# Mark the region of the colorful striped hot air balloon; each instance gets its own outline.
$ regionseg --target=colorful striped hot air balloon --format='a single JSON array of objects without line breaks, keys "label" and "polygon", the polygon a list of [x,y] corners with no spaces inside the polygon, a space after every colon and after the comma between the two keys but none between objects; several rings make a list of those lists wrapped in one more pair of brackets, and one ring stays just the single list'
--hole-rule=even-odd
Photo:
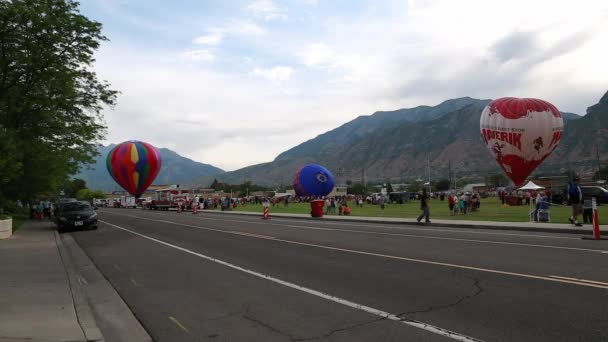
[{"label": "colorful striped hot air balloon", "polygon": [[106,160],[106,165],[109,173],[118,184],[128,192],[139,198],[152,183],[160,171],[162,162],[159,150],[153,146],[147,143],[139,141],[126,141],[113,148],[108,154]]}]

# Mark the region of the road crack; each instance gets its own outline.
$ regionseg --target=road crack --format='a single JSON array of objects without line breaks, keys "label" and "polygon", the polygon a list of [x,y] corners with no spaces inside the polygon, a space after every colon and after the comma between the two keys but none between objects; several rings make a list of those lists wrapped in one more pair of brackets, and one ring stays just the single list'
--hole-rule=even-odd
[{"label": "road crack", "polygon": [[473,298],[480,295],[484,290],[480,285],[480,279],[476,278],[466,277],[473,281],[473,285],[475,289],[475,292],[471,294],[465,295],[461,297],[457,300],[451,303],[439,306],[430,306],[424,309],[404,312],[396,315],[400,318],[404,316],[413,315],[423,313],[428,313],[432,311],[437,311],[452,308],[457,306],[465,301]]}]

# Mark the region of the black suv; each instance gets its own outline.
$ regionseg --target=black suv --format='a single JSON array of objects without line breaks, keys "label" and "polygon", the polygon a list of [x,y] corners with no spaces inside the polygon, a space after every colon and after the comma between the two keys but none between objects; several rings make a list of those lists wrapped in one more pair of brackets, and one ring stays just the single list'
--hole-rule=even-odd
[{"label": "black suv", "polygon": [[590,199],[593,197],[597,198],[596,199],[598,204],[607,204],[608,202],[608,190],[600,186],[581,186],[581,189],[583,193],[583,198],[586,199]]},{"label": "black suv", "polygon": [[63,203],[59,208],[55,220],[59,233],[69,229],[71,230],[86,229],[97,229],[98,220],[96,211],[94,209],[88,202],[80,201],[74,202]]}]

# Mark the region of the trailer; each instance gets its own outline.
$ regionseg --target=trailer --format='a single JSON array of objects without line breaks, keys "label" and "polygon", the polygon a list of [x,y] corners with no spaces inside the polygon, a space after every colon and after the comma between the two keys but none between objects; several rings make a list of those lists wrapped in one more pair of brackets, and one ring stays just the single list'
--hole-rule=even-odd
[{"label": "trailer", "polygon": [[193,198],[193,193],[191,189],[177,188],[178,187],[173,187],[169,188],[156,190],[156,198],[149,202],[148,208],[154,210],[167,210],[177,208],[179,202],[186,202]]}]

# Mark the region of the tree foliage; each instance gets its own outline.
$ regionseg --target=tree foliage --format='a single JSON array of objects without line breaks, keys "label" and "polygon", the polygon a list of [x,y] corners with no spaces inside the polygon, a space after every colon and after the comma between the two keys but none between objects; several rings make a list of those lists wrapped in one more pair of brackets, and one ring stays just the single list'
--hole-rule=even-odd
[{"label": "tree foliage", "polygon": [[451,184],[449,179],[441,179],[437,181],[435,185],[436,190],[441,191],[446,191],[450,189]]},{"label": "tree foliage", "polygon": [[96,142],[106,134],[101,112],[104,107],[115,105],[117,92],[110,89],[108,82],[98,80],[96,73],[91,68],[94,61],[94,52],[106,38],[101,33],[101,24],[90,20],[78,12],[78,3],[68,0],[0,0],[0,152],[2,156],[0,163],[0,197],[29,199],[41,192],[59,189],[68,176],[77,172],[80,165],[92,162],[96,152]]},{"label": "tree foliage", "polygon": [[105,195],[103,191],[97,191],[91,190],[87,188],[83,188],[85,189],[81,189],[77,192],[75,197],[79,200],[90,201],[91,201],[96,198],[98,199],[103,198],[105,198]]},{"label": "tree foliage", "polygon": [[75,198],[80,190],[87,189],[86,183],[84,180],[76,178],[76,179],[66,181],[61,188],[64,192],[64,196],[68,198]]},{"label": "tree foliage", "polygon": [[388,180],[386,183],[386,189],[387,193],[391,193],[395,191],[394,190],[390,182]]},{"label": "tree foliage", "polygon": [[347,187],[347,192],[348,194],[359,195],[366,195],[367,193],[367,188],[364,184],[360,183],[355,183],[350,186]]}]

